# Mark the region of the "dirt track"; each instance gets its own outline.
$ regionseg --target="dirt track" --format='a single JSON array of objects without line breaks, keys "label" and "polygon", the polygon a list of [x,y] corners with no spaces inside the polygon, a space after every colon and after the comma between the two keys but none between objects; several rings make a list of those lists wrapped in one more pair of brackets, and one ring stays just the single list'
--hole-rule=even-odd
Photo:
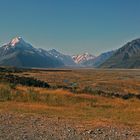
[{"label": "dirt track", "polygon": [[140,133],[135,133],[133,132],[129,129],[120,129],[113,127],[109,126],[105,127],[101,127],[90,129],[83,128],[82,130],[78,129],[77,125],[75,123],[58,118],[49,118],[45,116],[41,115],[32,115],[27,114],[21,115],[13,113],[0,113],[0,140],[140,140]]}]

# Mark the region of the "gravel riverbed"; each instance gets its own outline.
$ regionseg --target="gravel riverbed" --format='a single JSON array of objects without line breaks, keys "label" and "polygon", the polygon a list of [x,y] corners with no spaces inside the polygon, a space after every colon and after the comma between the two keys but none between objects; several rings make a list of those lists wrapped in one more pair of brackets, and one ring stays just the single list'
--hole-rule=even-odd
[{"label": "gravel riverbed", "polygon": [[77,128],[75,123],[70,121],[65,120],[60,118],[50,118],[45,115],[24,114],[10,113],[1,112],[0,115],[0,140],[140,140],[140,134],[139,132],[135,132],[128,128],[122,128],[122,129],[115,127],[110,126],[100,127],[96,127],[92,129],[87,129],[83,127],[85,129],[80,130]]}]

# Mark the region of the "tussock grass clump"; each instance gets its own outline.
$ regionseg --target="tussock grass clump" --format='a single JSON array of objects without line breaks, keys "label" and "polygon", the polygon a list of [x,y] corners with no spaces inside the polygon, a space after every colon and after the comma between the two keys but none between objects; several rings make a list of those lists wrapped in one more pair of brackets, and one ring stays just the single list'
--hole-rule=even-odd
[{"label": "tussock grass clump", "polygon": [[135,98],[140,99],[140,94],[136,94],[138,95],[130,93],[125,94],[127,93],[123,94],[124,93],[120,94],[122,93],[113,92],[109,92],[101,90],[93,89],[92,87],[88,86],[84,88],[81,92],[81,93],[85,93],[93,95],[102,96],[112,98],[121,98],[125,100],[132,99],[130,98]]},{"label": "tussock grass clump", "polygon": [[11,87],[11,84],[6,84],[8,85],[0,86],[0,101],[9,101],[26,102],[36,102],[45,103],[49,105],[58,106],[63,106],[63,105],[67,106],[80,103],[84,103],[86,104],[88,100],[88,106],[92,106],[93,104],[97,102],[97,100],[92,98],[89,98],[88,95],[86,95],[87,97],[80,95],[74,94],[70,92],[62,90],[49,90],[38,88],[37,89],[32,87],[22,87],[22,90],[17,87],[13,87],[13,84]]},{"label": "tussock grass clump", "polygon": [[96,96],[88,94],[74,94],[66,90],[58,89],[56,90],[40,88],[36,88],[23,86],[16,86],[15,88],[11,88],[11,85],[7,84],[2,84],[4,85],[0,85],[0,110],[7,111],[12,111],[20,113],[28,113],[47,114],[47,116],[53,117],[53,116],[57,117],[70,118],[76,120],[90,121],[94,121],[95,122],[99,120],[103,123],[114,122],[118,124],[120,123],[123,124],[134,126],[139,126],[140,110],[140,104],[139,100],[134,98],[127,100],[125,100],[117,98],[109,98],[100,96]]},{"label": "tussock grass clump", "polygon": [[0,101],[8,101],[12,99],[12,93],[10,87],[7,86],[0,89]]},{"label": "tussock grass clump", "polygon": [[11,84],[7,84],[1,87],[0,88],[0,101],[17,101],[28,102],[28,101],[30,102],[39,101],[38,95],[39,94],[35,92],[32,88],[28,88],[27,92],[26,93],[22,91],[16,90],[16,89],[15,85]]},{"label": "tussock grass clump", "polygon": [[31,101],[35,102],[36,101],[40,101],[39,95],[35,90],[34,92],[33,88],[29,88],[26,94],[25,93],[25,97],[27,97],[27,101]]}]

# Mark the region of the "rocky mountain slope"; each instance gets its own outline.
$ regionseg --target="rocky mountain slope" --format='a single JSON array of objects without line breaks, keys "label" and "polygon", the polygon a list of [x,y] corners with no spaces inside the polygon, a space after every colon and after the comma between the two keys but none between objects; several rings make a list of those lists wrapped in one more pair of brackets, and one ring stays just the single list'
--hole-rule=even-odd
[{"label": "rocky mountain slope", "polygon": [[57,59],[61,61],[66,65],[64,66],[75,66],[76,64],[70,55],[66,55],[59,52],[54,49],[50,50],[49,49],[48,53],[53,56]]},{"label": "rocky mountain slope", "polygon": [[114,51],[110,51],[103,53],[98,56],[95,56],[91,54],[87,53],[82,53],[84,54],[70,56],[57,51],[54,49],[48,51],[44,49],[40,48],[34,48],[33,46],[26,42],[20,37],[17,37],[13,39],[8,43],[0,47],[0,66],[5,66],[26,67],[35,67],[44,68],[67,67],[86,67],[98,68],[96,67],[103,68],[140,68],[140,39],[133,40],[133,41],[128,43],[119,49]]},{"label": "rocky mountain slope", "polygon": [[76,64],[83,64],[88,61],[91,60],[95,59],[95,56],[91,54],[87,53],[82,53],[84,54],[74,55],[72,57]]},{"label": "rocky mountain slope", "polygon": [[95,58],[93,59],[88,60],[83,63],[84,66],[91,67],[95,67],[95,68],[102,64],[103,63],[109,58],[112,56],[115,51],[108,51],[110,52],[106,52],[101,54]]},{"label": "rocky mountain slope", "polygon": [[98,67],[103,68],[140,68],[140,39],[135,39],[137,40],[134,40],[130,42],[129,42],[125,45],[119,49],[107,60],[102,64]]},{"label": "rocky mountain slope", "polygon": [[27,43],[20,37],[17,37],[13,39],[12,38],[11,42],[6,44],[1,47],[0,48],[0,65],[3,66],[7,66],[24,67],[45,67],[43,68],[50,67],[59,67],[64,66],[63,62],[62,62],[51,55],[44,50],[42,51],[33,47],[33,46]]}]

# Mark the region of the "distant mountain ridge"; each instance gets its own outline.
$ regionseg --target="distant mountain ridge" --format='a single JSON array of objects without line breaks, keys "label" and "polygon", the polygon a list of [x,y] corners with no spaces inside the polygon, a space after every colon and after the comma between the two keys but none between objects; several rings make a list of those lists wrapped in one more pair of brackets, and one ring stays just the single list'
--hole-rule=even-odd
[{"label": "distant mountain ridge", "polygon": [[112,56],[115,51],[108,51],[110,52],[106,52],[101,54],[95,58],[93,59],[91,59],[83,63],[84,66],[91,67],[95,67],[95,68],[99,66],[103,63],[109,58]]},{"label": "distant mountain ridge", "polygon": [[72,57],[75,63],[78,64],[84,64],[86,61],[95,59],[95,56],[86,52],[86,53],[81,54],[77,55],[73,55]]},{"label": "distant mountain ridge", "polygon": [[87,53],[85,53],[77,55],[72,55],[72,56],[64,54],[54,49],[48,51],[44,49],[40,48],[35,48],[30,44],[26,42],[21,37],[17,37],[13,39],[8,43],[7,43],[1,47],[0,48],[0,66],[6,66],[25,67],[48,68],[69,67],[84,67],[89,68],[87,67],[94,68],[140,68],[140,39],[136,39],[130,42],[129,42],[122,47],[114,51],[110,51],[103,53],[98,56],[94,56],[94,55]]},{"label": "distant mountain ridge", "polygon": [[59,52],[54,49],[50,50],[49,49],[48,53],[53,56],[57,59],[58,59],[63,62],[65,66],[75,66],[76,64],[72,58],[71,56],[63,54]]},{"label": "distant mountain ridge", "polygon": [[136,39],[134,40],[130,42],[129,42],[122,47],[117,50],[109,59],[99,66],[101,68],[140,68],[140,39]]},{"label": "distant mountain ridge", "polygon": [[0,48],[0,65],[3,66],[7,66],[24,67],[45,67],[43,68],[52,67],[61,67],[65,65],[60,61],[54,57],[49,54],[44,53],[45,51],[44,49],[43,53],[38,49],[34,48],[33,46],[28,43],[26,43],[21,37],[17,37],[13,39],[8,43],[1,47]]}]

